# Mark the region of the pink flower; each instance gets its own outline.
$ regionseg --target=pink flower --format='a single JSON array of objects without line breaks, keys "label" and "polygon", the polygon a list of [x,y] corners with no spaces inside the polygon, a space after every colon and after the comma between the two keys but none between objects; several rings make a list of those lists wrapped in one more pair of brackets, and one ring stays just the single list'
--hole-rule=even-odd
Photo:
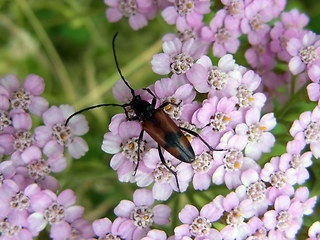
[{"label": "pink flower", "polygon": [[228,98],[224,97],[220,99],[215,96],[210,98],[203,101],[201,108],[196,110],[192,118],[192,123],[194,123],[197,127],[201,128],[206,127],[210,128],[217,133],[220,137],[216,138],[220,138],[222,134],[227,131],[231,128],[235,127],[237,123],[241,122],[241,113],[236,110],[235,106],[236,102],[234,98]]},{"label": "pink flower", "polygon": [[190,39],[193,39],[200,42],[200,44],[208,45],[207,49],[209,49],[209,47],[210,43],[204,40],[201,36],[201,29],[204,25],[205,27],[205,23],[200,24],[202,25],[196,26],[179,26],[178,33],[171,33],[165,34],[162,38],[163,42],[164,41],[174,40],[176,38],[180,39],[182,43],[183,43]]},{"label": "pink flower", "polygon": [[300,38],[293,38],[289,40],[287,47],[288,52],[292,57],[289,62],[289,68],[291,72],[295,75],[305,70],[312,81],[316,82],[320,80],[320,57],[319,59],[320,51],[320,41],[318,36],[313,32],[309,31],[304,33]]},{"label": "pink flower", "polygon": [[296,181],[294,176],[292,176],[291,172],[286,168],[287,166],[283,164],[281,164],[280,159],[280,157],[273,157],[270,162],[266,163],[264,167],[261,171],[260,176],[263,181],[272,184],[270,185],[272,186],[267,189],[267,197],[270,202],[273,203],[278,196],[283,195],[291,196],[294,192],[294,189],[292,185]]},{"label": "pink flower", "polygon": [[194,139],[192,142],[192,146],[196,155],[196,156],[195,160],[191,163],[190,167],[194,173],[193,178],[193,186],[195,190],[199,190],[201,191],[206,190],[210,187],[212,175],[216,167],[215,164],[215,160],[213,156],[213,153],[209,152],[207,152],[207,147],[199,140],[201,139]]},{"label": "pink flower", "polygon": [[194,86],[197,91],[201,93],[205,93],[210,91],[210,96],[220,94],[218,95],[225,96],[223,94],[228,91],[229,85],[234,85],[233,82],[238,82],[241,77],[241,73],[239,70],[239,65],[236,64],[231,54],[228,54],[219,59],[218,66],[213,66],[210,58],[205,55],[200,58],[192,67],[186,74],[187,78]]},{"label": "pink flower", "polygon": [[195,237],[194,240],[207,239],[222,239],[220,233],[215,229],[211,227],[211,222],[217,221],[222,215],[222,211],[216,207],[215,207],[213,203],[210,203],[203,206],[200,213],[197,208],[192,205],[187,205],[181,210],[179,214],[179,218],[183,225],[176,227],[174,231],[176,240],[181,240],[186,238],[183,237]]},{"label": "pink flower", "polygon": [[313,223],[309,229],[308,234],[309,238],[306,240],[317,240],[318,235],[319,237],[320,231],[320,222],[318,221],[317,221]]},{"label": "pink flower", "polygon": [[41,116],[44,111],[48,108],[48,102],[44,98],[39,96],[44,90],[44,82],[42,78],[34,74],[30,74],[25,80],[22,89],[20,82],[16,76],[12,74],[9,74],[0,79],[0,85],[7,89],[10,95],[10,102],[13,109],[22,109],[31,113],[37,116]]},{"label": "pink flower", "polygon": [[310,144],[310,148],[314,157],[319,158],[320,156],[320,129],[319,125],[320,121],[320,107],[316,106],[312,112],[311,111],[307,111],[301,114],[299,118],[299,120],[295,120],[291,128],[290,129],[290,134],[297,140],[303,141],[306,144]]},{"label": "pink flower", "polygon": [[116,223],[118,222],[117,218],[114,222],[115,224],[113,224],[108,218],[105,218],[96,220],[92,223],[92,227],[95,234],[100,238],[108,237],[112,237],[116,239],[118,237],[120,238],[117,231],[117,225]]},{"label": "pink flower", "polygon": [[126,200],[122,200],[116,208],[114,209],[114,213],[118,216],[122,218],[121,222],[118,226],[118,233],[122,238],[129,239],[137,240],[147,235],[147,233],[150,229],[150,227],[153,223],[161,225],[168,224],[171,211],[170,207],[166,205],[162,204],[157,205],[151,208],[154,202],[151,191],[146,189],[139,189],[134,192],[133,198],[133,202]]},{"label": "pink flower", "polygon": [[183,43],[178,38],[174,38],[176,39],[163,42],[163,49],[164,53],[155,54],[151,62],[152,66],[152,70],[156,73],[162,75],[168,74],[171,72],[175,75],[185,74],[191,67],[196,60],[203,54],[207,52],[203,44],[201,44],[193,39],[190,39]]},{"label": "pink flower", "polygon": [[316,196],[309,198],[310,193],[307,187],[298,187],[300,188],[296,189],[294,197],[292,200],[293,200],[293,202],[297,201],[302,204],[303,210],[303,214],[306,215],[311,215],[314,211],[314,207],[316,206],[317,202],[318,196]]},{"label": "pink flower", "polygon": [[305,146],[304,142],[299,140],[294,140],[287,143],[287,153],[282,154],[280,158],[280,163],[283,167],[283,169],[286,169],[295,180],[296,181],[291,183],[293,184],[297,183],[301,185],[308,179],[309,179],[309,173],[307,169],[306,168],[312,165],[312,153],[309,151],[302,154],[301,153]]},{"label": "pink flower", "polygon": [[195,27],[200,25],[202,21],[204,15],[210,12],[210,0],[180,0],[176,1],[172,0],[167,0],[172,4],[163,9],[161,14],[165,21],[169,24],[176,24],[177,28],[180,29],[188,26]]},{"label": "pink flower", "polygon": [[15,128],[15,131],[13,135],[14,139],[13,145],[14,149],[14,151],[11,156],[11,158],[14,162],[16,166],[24,165],[23,161],[21,159],[21,153],[23,153],[27,148],[32,146],[36,144],[36,142],[33,133],[30,131],[32,126],[32,122],[31,118],[29,114],[23,111],[18,111],[12,110],[14,111],[11,111],[13,127]]},{"label": "pink flower", "polygon": [[154,18],[157,13],[157,6],[150,0],[105,0],[104,2],[110,7],[106,11],[106,15],[107,19],[111,22],[116,22],[120,20],[124,16],[129,18],[129,23],[131,27],[135,30],[137,30],[147,25],[147,21]]},{"label": "pink flower", "polygon": [[41,150],[36,146],[31,146],[24,151],[21,155],[21,159],[25,164],[28,170],[28,175],[32,178],[34,182],[37,182],[42,189],[49,189],[55,191],[60,187],[58,182],[53,176],[49,175],[52,172],[61,172],[66,168],[67,164],[66,160],[62,153],[59,152],[52,154],[46,159],[43,158]]},{"label": "pink flower", "polygon": [[302,13],[300,13],[298,9],[292,9],[291,11],[287,12],[282,12],[281,15],[281,21],[287,29],[288,28],[292,27],[296,27],[299,29],[303,29],[309,22],[309,18],[306,14]]},{"label": "pink flower", "polygon": [[164,112],[168,114],[172,119],[180,120],[181,121],[183,117],[186,119],[183,115],[186,115],[185,111],[187,106],[187,110],[195,104],[197,103],[193,102],[196,95],[196,93],[193,88],[191,84],[182,84],[169,78],[163,78],[155,82],[154,87],[154,91],[161,104],[166,103],[170,103],[165,107],[163,108]]},{"label": "pink flower", "polygon": [[249,233],[249,228],[246,222],[245,223],[245,218],[251,217],[254,213],[254,209],[249,205],[248,205],[246,201],[241,201],[235,192],[230,192],[226,197],[222,199],[222,207],[225,212],[227,225],[221,230],[221,234],[223,238],[227,240],[236,239],[244,239]]},{"label": "pink flower", "polygon": [[259,171],[260,167],[254,160],[248,157],[244,157],[242,151],[247,144],[247,139],[243,136],[237,135],[233,135],[231,130],[223,135],[220,142],[216,147],[216,149],[222,149],[225,151],[214,151],[213,154],[214,161],[213,164],[215,166],[214,171],[212,177],[212,182],[217,185],[225,184],[230,189],[234,189],[242,183],[240,178],[242,173],[248,169]]},{"label": "pink flower", "polygon": [[11,215],[10,215],[5,218],[0,219],[0,225],[1,239],[16,240],[33,240],[32,235],[30,231],[28,229],[28,224],[26,220],[27,215],[17,217],[17,216],[13,214]]},{"label": "pink flower", "polygon": [[[105,133],[102,148],[103,151],[110,154],[115,154],[112,158],[110,162],[110,166],[117,171],[120,182],[131,182],[135,180],[134,171],[139,163],[138,168],[145,168],[144,163],[144,155],[149,149],[157,146],[155,142],[148,134],[144,134],[142,141],[138,145],[138,141],[142,128],[141,123],[136,121],[126,121],[124,118],[123,121],[119,123],[118,127],[114,128],[115,132],[111,132]],[[138,147],[140,152],[140,162],[138,162]]]},{"label": "pink flower", "polygon": [[245,202],[249,205],[254,209],[254,213],[256,216],[260,216],[262,214],[267,211],[268,207],[271,203],[266,197],[266,193],[267,187],[266,185],[261,179],[258,172],[252,168],[249,168],[241,174],[241,179],[242,185],[238,186],[236,189],[236,193],[240,200]]},{"label": "pink flower", "polygon": [[[180,192],[185,192],[187,189],[191,180],[193,173],[189,163],[182,163],[177,159],[172,156],[167,152],[163,153],[164,158],[168,167],[177,173],[177,180],[173,174],[173,173],[168,170],[166,166],[164,166],[160,159],[160,157],[157,149],[151,149],[144,155],[144,164],[146,168],[141,168],[137,172],[136,177],[137,185],[141,187],[146,186],[150,184],[154,181],[152,191],[154,199],[162,201],[168,200],[174,189],[177,193],[180,189]],[[177,181],[179,185],[179,190],[177,185]]]},{"label": "pink flower", "polygon": [[269,131],[274,128],[276,124],[276,120],[273,113],[265,114],[260,120],[260,110],[255,108],[251,108],[246,112],[245,117],[245,123],[241,123],[237,125],[236,130],[236,134],[247,136],[248,140],[248,143],[245,149],[245,155],[254,159],[258,160],[263,152],[270,152],[275,142],[275,138]]},{"label": "pink flower", "polygon": [[83,115],[78,115],[71,119],[67,126],[65,123],[66,119],[74,112],[74,108],[70,106],[66,105],[62,105],[58,107],[53,106],[43,113],[43,121],[46,126],[40,126],[36,128],[34,132],[36,141],[38,146],[43,148],[44,153],[48,156],[56,152],[63,152],[65,146],[66,147],[73,158],[79,158],[85,154],[88,150],[88,145],[80,136],[85,134],[88,130],[88,124]]},{"label": "pink flower", "polygon": [[249,228],[250,233],[249,234],[247,238],[249,240],[255,239],[257,236],[261,238],[262,239],[268,239],[267,234],[268,234],[267,230],[264,225],[262,220],[256,216],[253,216],[247,223],[247,225]]},{"label": "pink flower", "polygon": [[270,21],[273,17],[271,13],[267,11],[263,11],[263,10],[268,9],[271,5],[270,1],[264,0],[256,0],[251,2],[245,6],[245,16],[241,21],[241,29],[244,34],[248,34],[248,40],[250,44],[255,45],[259,44],[261,41],[266,42],[262,40],[265,39],[270,29],[270,26],[266,24],[269,20]]},{"label": "pink flower", "polygon": [[277,63],[275,59],[275,55],[270,49],[270,45],[268,41],[269,39],[267,38],[263,38],[265,39],[261,39],[259,43],[254,45],[245,52],[245,57],[250,66],[258,72],[261,73],[267,72],[271,70],[275,67]]},{"label": "pink flower", "polygon": [[287,238],[295,238],[297,232],[300,228],[302,223],[302,207],[301,203],[295,201],[293,202],[291,201],[289,196],[285,195],[280,195],[275,201],[274,206],[275,210],[271,210],[265,213],[263,219],[264,225],[269,231],[269,237],[276,237],[276,239]]},{"label": "pink flower", "polygon": [[34,213],[31,214],[28,218],[29,228],[35,237],[49,222],[51,226],[50,236],[54,239],[65,239],[69,237],[71,233],[71,228],[70,224],[76,220],[81,218],[84,208],[79,206],[74,205],[76,201],[76,197],[71,190],[68,189],[63,191],[57,196],[49,190],[45,190],[46,196],[47,197],[43,197],[41,204]]},{"label": "pink flower", "polygon": [[289,62],[291,57],[286,48],[289,40],[292,38],[299,38],[301,34],[304,30],[302,29],[308,24],[309,18],[304,14],[300,14],[297,9],[294,9],[289,12],[285,12],[281,13],[281,21],[275,23],[273,28],[270,33],[272,40],[270,44],[271,51],[275,52],[280,59]]},{"label": "pink flower", "polygon": [[226,21],[224,21],[226,16],[226,12],[224,9],[218,11],[213,18],[210,23],[209,27],[206,26],[201,29],[201,35],[203,39],[208,41],[213,42],[213,55],[217,57],[223,57],[227,52],[232,53],[236,53],[240,44],[239,38],[240,34],[239,28],[234,26],[234,22],[230,27]]}]

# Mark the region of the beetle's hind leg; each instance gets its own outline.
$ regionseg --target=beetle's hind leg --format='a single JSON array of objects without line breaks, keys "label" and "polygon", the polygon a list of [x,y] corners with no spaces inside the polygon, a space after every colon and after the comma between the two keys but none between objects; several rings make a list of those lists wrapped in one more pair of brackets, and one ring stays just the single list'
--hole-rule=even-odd
[{"label": "beetle's hind leg", "polygon": [[138,144],[137,157],[137,161],[133,174],[133,176],[135,176],[140,162],[140,144],[142,140],[143,136],[144,130],[142,129],[139,135],[138,140]]},{"label": "beetle's hind leg", "polygon": [[179,193],[181,193],[180,188],[178,181],[177,172],[171,169],[167,164],[161,151],[161,148],[159,144],[158,145],[158,151],[160,158],[161,161],[164,166],[174,175],[176,182]]},{"label": "beetle's hind leg", "polygon": [[194,136],[199,138],[209,149],[211,151],[225,151],[225,149],[215,149],[210,146],[199,134],[189,129],[181,127],[178,127],[182,130]]}]

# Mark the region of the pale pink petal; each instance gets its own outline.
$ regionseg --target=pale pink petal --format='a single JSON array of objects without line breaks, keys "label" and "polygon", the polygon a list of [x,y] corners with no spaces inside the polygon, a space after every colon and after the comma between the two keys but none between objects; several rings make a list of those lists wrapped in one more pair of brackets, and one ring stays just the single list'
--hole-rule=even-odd
[{"label": "pale pink petal", "polygon": [[153,196],[152,195],[152,191],[151,191],[147,189],[139,189],[135,191],[133,195],[133,202],[134,202],[136,206],[151,206],[154,202]]},{"label": "pale pink petal", "polygon": [[71,156],[77,159],[85,155],[85,154],[88,150],[88,143],[87,145],[86,141],[79,137],[74,137],[72,143],[68,145],[68,150]]},{"label": "pale pink petal", "polygon": [[296,56],[297,57],[294,57],[290,60],[288,65],[290,70],[292,74],[296,75],[302,72],[305,68],[305,64],[301,61],[300,57]]},{"label": "pale pink petal", "polygon": [[135,30],[137,30],[147,25],[148,22],[146,18],[143,14],[137,13],[135,15],[131,15],[129,18],[129,23],[131,27]]},{"label": "pale pink petal", "polygon": [[80,206],[72,206],[65,209],[65,220],[69,222],[72,222],[82,217],[84,211],[84,207]]},{"label": "pale pink petal", "polygon": [[53,239],[68,239],[70,237],[71,233],[71,226],[66,222],[60,222],[62,223],[57,223],[52,225],[50,231],[50,237]]},{"label": "pale pink petal", "polygon": [[168,206],[163,204],[159,204],[153,208],[154,218],[153,218],[155,223],[160,225],[164,225],[169,223],[170,222],[169,218],[171,213],[171,208]]},{"label": "pale pink petal", "polygon": [[106,11],[106,16],[109,22],[115,22],[119,21],[122,17],[123,16],[119,9],[117,8],[108,8]]},{"label": "pale pink petal", "polygon": [[114,210],[114,212],[117,216],[129,218],[130,216],[131,211],[134,209],[135,205],[134,203],[128,200],[121,200],[120,202]]},{"label": "pale pink petal", "polygon": [[44,91],[45,83],[44,85],[44,81],[40,76],[33,74],[31,74],[27,76],[24,82],[24,89],[31,93],[33,95],[39,95]]},{"label": "pale pink petal", "polygon": [[102,218],[104,219],[99,219],[94,221],[92,224],[93,230],[96,235],[101,237],[108,233],[112,232],[111,231],[112,222],[107,218]]}]

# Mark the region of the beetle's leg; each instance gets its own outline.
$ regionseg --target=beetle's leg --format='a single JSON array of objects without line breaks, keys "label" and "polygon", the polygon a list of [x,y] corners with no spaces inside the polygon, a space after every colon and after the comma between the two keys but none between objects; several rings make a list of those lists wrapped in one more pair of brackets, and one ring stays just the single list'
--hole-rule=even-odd
[{"label": "beetle's leg", "polygon": [[156,97],[152,91],[148,88],[143,88],[143,90],[147,91],[147,92],[155,98],[156,98]]},{"label": "beetle's leg", "polygon": [[133,176],[135,176],[139,165],[140,159],[140,144],[142,140],[143,136],[144,130],[142,129],[139,135],[138,142],[138,148],[137,157],[137,161],[134,171]]},{"label": "beetle's leg", "polygon": [[211,151],[227,151],[224,149],[215,149],[210,146],[199,134],[189,129],[181,127],[178,127],[182,130],[194,136],[199,138],[209,149]]},{"label": "beetle's leg", "polygon": [[[155,106],[156,101],[156,97],[152,91],[148,88],[143,88],[143,90],[147,91],[149,94],[153,96],[152,105]],[[165,102],[160,105],[159,108],[163,108],[170,104],[177,107],[181,104],[182,101],[181,101],[177,104],[169,102]]]},{"label": "beetle's leg", "polygon": [[174,175],[176,182],[179,193],[181,193],[180,188],[178,181],[177,172],[176,172],[170,168],[167,164],[161,151],[160,145],[158,143],[158,150],[160,158],[161,161],[164,166]]},{"label": "beetle's leg", "polygon": [[156,103],[156,99],[157,99],[153,92],[148,88],[143,88],[143,90],[147,91],[149,94],[153,96],[152,103],[153,107],[155,107]]}]

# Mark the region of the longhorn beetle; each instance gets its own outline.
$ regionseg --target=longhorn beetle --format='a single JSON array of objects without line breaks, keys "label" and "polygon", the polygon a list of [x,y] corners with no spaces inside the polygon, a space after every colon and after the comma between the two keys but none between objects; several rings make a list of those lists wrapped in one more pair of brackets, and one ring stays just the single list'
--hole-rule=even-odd
[{"label": "longhorn beetle", "polygon": [[[158,150],[161,161],[166,167],[175,177],[179,193],[180,189],[177,177],[177,173],[168,166],[161,151],[161,147],[163,148],[173,156],[183,162],[188,163],[192,163],[195,159],[195,154],[188,140],[181,130],[199,138],[211,151],[215,150],[197,133],[185,128],[178,127],[172,119],[162,109],[170,104],[175,106],[175,104],[167,102],[163,103],[157,108],[155,108],[156,102],[156,96],[147,88],[142,89],[146,91],[153,97],[152,103],[141,99],[141,96],[134,93],[134,90],[125,79],[121,72],[117,59],[115,47],[115,40],[118,33],[116,33],[113,38],[112,45],[115,62],[119,75],[125,84],[130,90],[133,99],[128,103],[122,104],[101,104],[88,107],[74,113],[67,118],[65,125],[67,125],[71,118],[78,114],[91,109],[107,106],[113,106],[122,107],[124,110],[128,120],[136,120],[141,122],[142,128],[138,138],[138,143],[137,162],[134,173],[135,173],[138,167],[140,159],[140,142],[142,141],[144,130],[158,143]],[[130,118],[126,107],[130,107],[136,115]]]}]

